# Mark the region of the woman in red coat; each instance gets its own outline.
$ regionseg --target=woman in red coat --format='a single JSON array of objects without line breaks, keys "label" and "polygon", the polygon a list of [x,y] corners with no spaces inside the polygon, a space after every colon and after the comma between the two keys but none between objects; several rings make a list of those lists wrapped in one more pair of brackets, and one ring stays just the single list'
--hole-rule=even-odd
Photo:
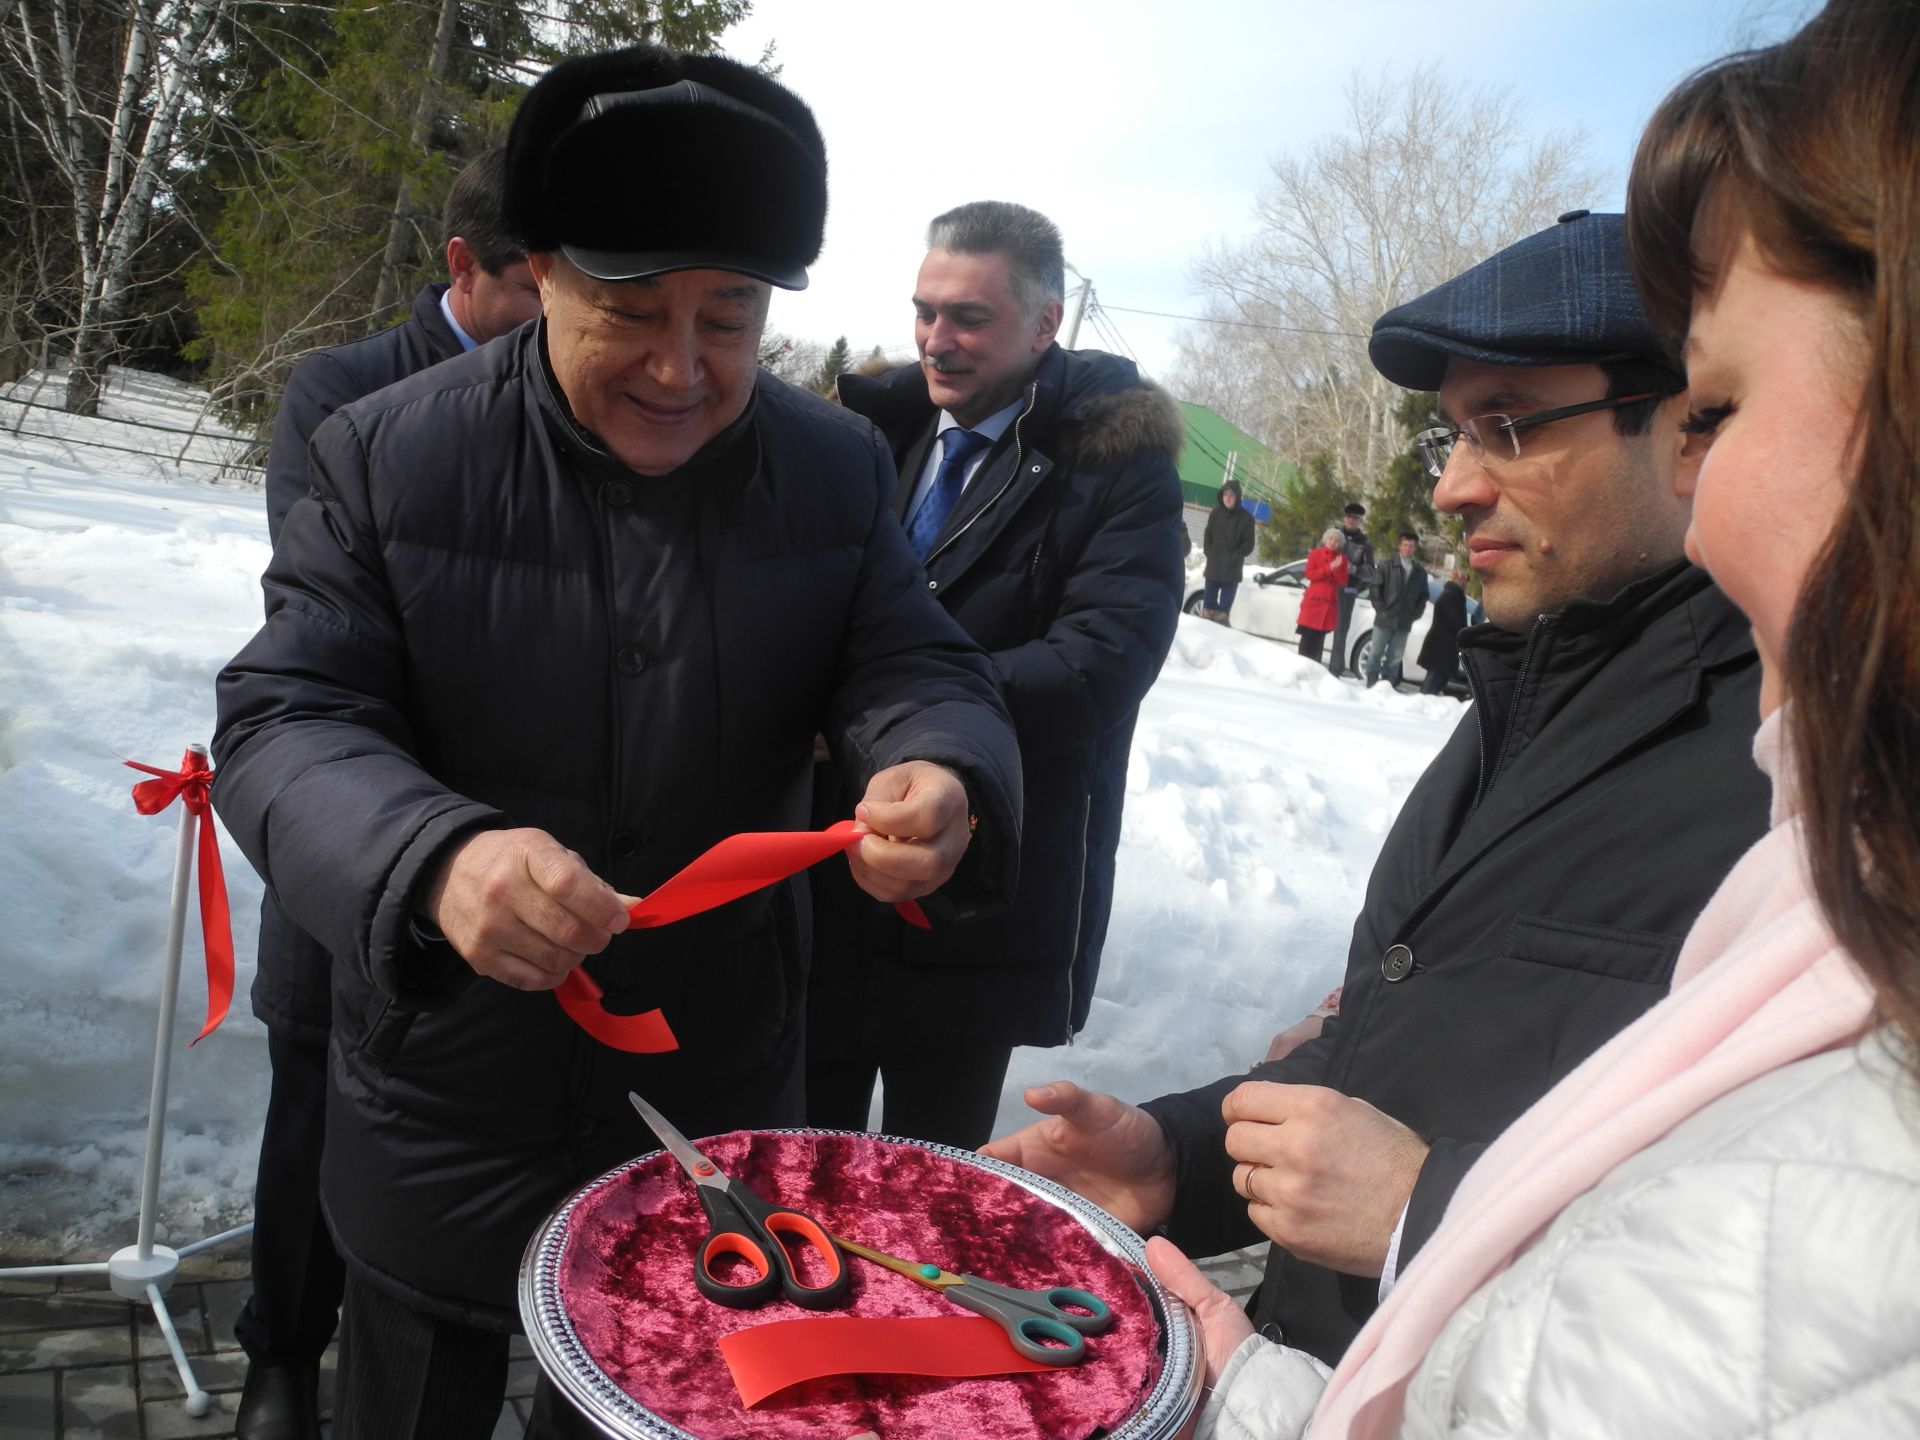
[{"label": "woman in red coat", "polygon": [[1338,592],[1348,579],[1348,562],[1339,529],[1329,528],[1323,535],[1319,545],[1306,557],[1305,574],[1309,583],[1298,614],[1299,653],[1305,658],[1320,662],[1325,635],[1337,626]]}]

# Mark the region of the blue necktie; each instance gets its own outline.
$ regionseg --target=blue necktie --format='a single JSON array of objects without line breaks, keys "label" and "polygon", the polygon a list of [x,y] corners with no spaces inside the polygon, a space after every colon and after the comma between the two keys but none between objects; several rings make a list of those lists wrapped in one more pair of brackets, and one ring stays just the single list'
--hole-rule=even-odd
[{"label": "blue necktie", "polygon": [[968,463],[989,442],[990,437],[955,426],[945,431],[942,437],[943,453],[932,485],[909,523],[908,538],[917,558],[924,563],[963,489]]}]

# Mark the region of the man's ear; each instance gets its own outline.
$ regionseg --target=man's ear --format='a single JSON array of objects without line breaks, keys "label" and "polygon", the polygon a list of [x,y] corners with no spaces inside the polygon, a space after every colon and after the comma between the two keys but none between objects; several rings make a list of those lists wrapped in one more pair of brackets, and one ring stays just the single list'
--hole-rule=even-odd
[{"label": "man's ear", "polygon": [[1046,350],[1053,342],[1061,325],[1064,307],[1062,301],[1056,299],[1047,301],[1036,323],[1035,336],[1032,353],[1037,354]]},{"label": "man's ear", "polygon": [[552,303],[552,293],[557,269],[553,252],[529,251],[525,258],[541,295],[543,309]]},{"label": "man's ear", "polygon": [[454,236],[446,244],[446,265],[452,286],[463,294],[470,292],[480,266],[477,258],[469,244],[462,237]]}]

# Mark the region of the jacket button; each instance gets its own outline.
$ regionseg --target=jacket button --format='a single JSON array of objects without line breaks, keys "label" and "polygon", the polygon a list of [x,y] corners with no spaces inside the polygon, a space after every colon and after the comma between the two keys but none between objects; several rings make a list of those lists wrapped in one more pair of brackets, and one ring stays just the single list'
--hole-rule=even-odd
[{"label": "jacket button", "polygon": [[1410,948],[1403,944],[1395,944],[1386,951],[1381,962],[1381,972],[1386,982],[1393,983],[1404,980],[1414,970],[1414,956]]},{"label": "jacket button", "polygon": [[929,591],[937,591],[940,583],[936,580],[929,579],[928,586]]},{"label": "jacket button", "polygon": [[629,858],[638,852],[644,843],[642,837],[629,830],[622,830],[611,836],[611,847],[615,855],[621,858]]},{"label": "jacket button", "polygon": [[598,1127],[598,1123],[593,1119],[586,1117],[581,1117],[574,1120],[570,1127],[571,1136],[577,1140],[586,1140],[594,1134]]},{"label": "jacket button", "polygon": [[607,485],[604,492],[604,497],[608,506],[615,508],[625,507],[631,503],[633,496],[632,488],[628,483],[616,481]]},{"label": "jacket button", "polygon": [[616,665],[621,674],[630,677],[637,676],[649,667],[650,659],[639,647],[628,646],[620,649],[616,655]]}]

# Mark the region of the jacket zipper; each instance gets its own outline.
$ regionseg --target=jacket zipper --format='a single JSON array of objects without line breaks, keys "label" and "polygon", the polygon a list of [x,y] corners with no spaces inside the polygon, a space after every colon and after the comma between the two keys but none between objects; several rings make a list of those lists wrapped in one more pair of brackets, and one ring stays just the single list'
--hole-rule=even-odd
[{"label": "jacket zipper", "polygon": [[1486,767],[1486,727],[1481,727],[1481,751],[1482,761],[1481,784],[1476,793],[1475,806],[1479,804],[1502,768],[1511,746],[1531,666],[1541,640],[1553,621],[1551,616],[1541,616],[1534,623],[1520,666],[1499,753],[1495,758],[1490,773]]},{"label": "jacket zipper", "polygon": [[1072,940],[1068,949],[1069,963],[1067,979],[1067,1010],[1064,1043],[1070,1046],[1074,1043],[1073,1014],[1075,999],[1074,975],[1078,963],[1084,908],[1084,890],[1088,861],[1087,837],[1090,826],[1091,792],[1084,798],[1079,848],[1080,857],[1074,899],[1074,926]]},{"label": "jacket zipper", "polygon": [[1020,427],[1037,403],[1037,381],[1030,385],[1027,403],[1014,423],[1015,448],[1013,453],[1014,463],[1000,490],[974,513],[954,534],[934,548],[928,555],[925,564],[930,565],[934,559],[966,533],[973,523],[1005,494],[1019,474],[1024,456]]}]

